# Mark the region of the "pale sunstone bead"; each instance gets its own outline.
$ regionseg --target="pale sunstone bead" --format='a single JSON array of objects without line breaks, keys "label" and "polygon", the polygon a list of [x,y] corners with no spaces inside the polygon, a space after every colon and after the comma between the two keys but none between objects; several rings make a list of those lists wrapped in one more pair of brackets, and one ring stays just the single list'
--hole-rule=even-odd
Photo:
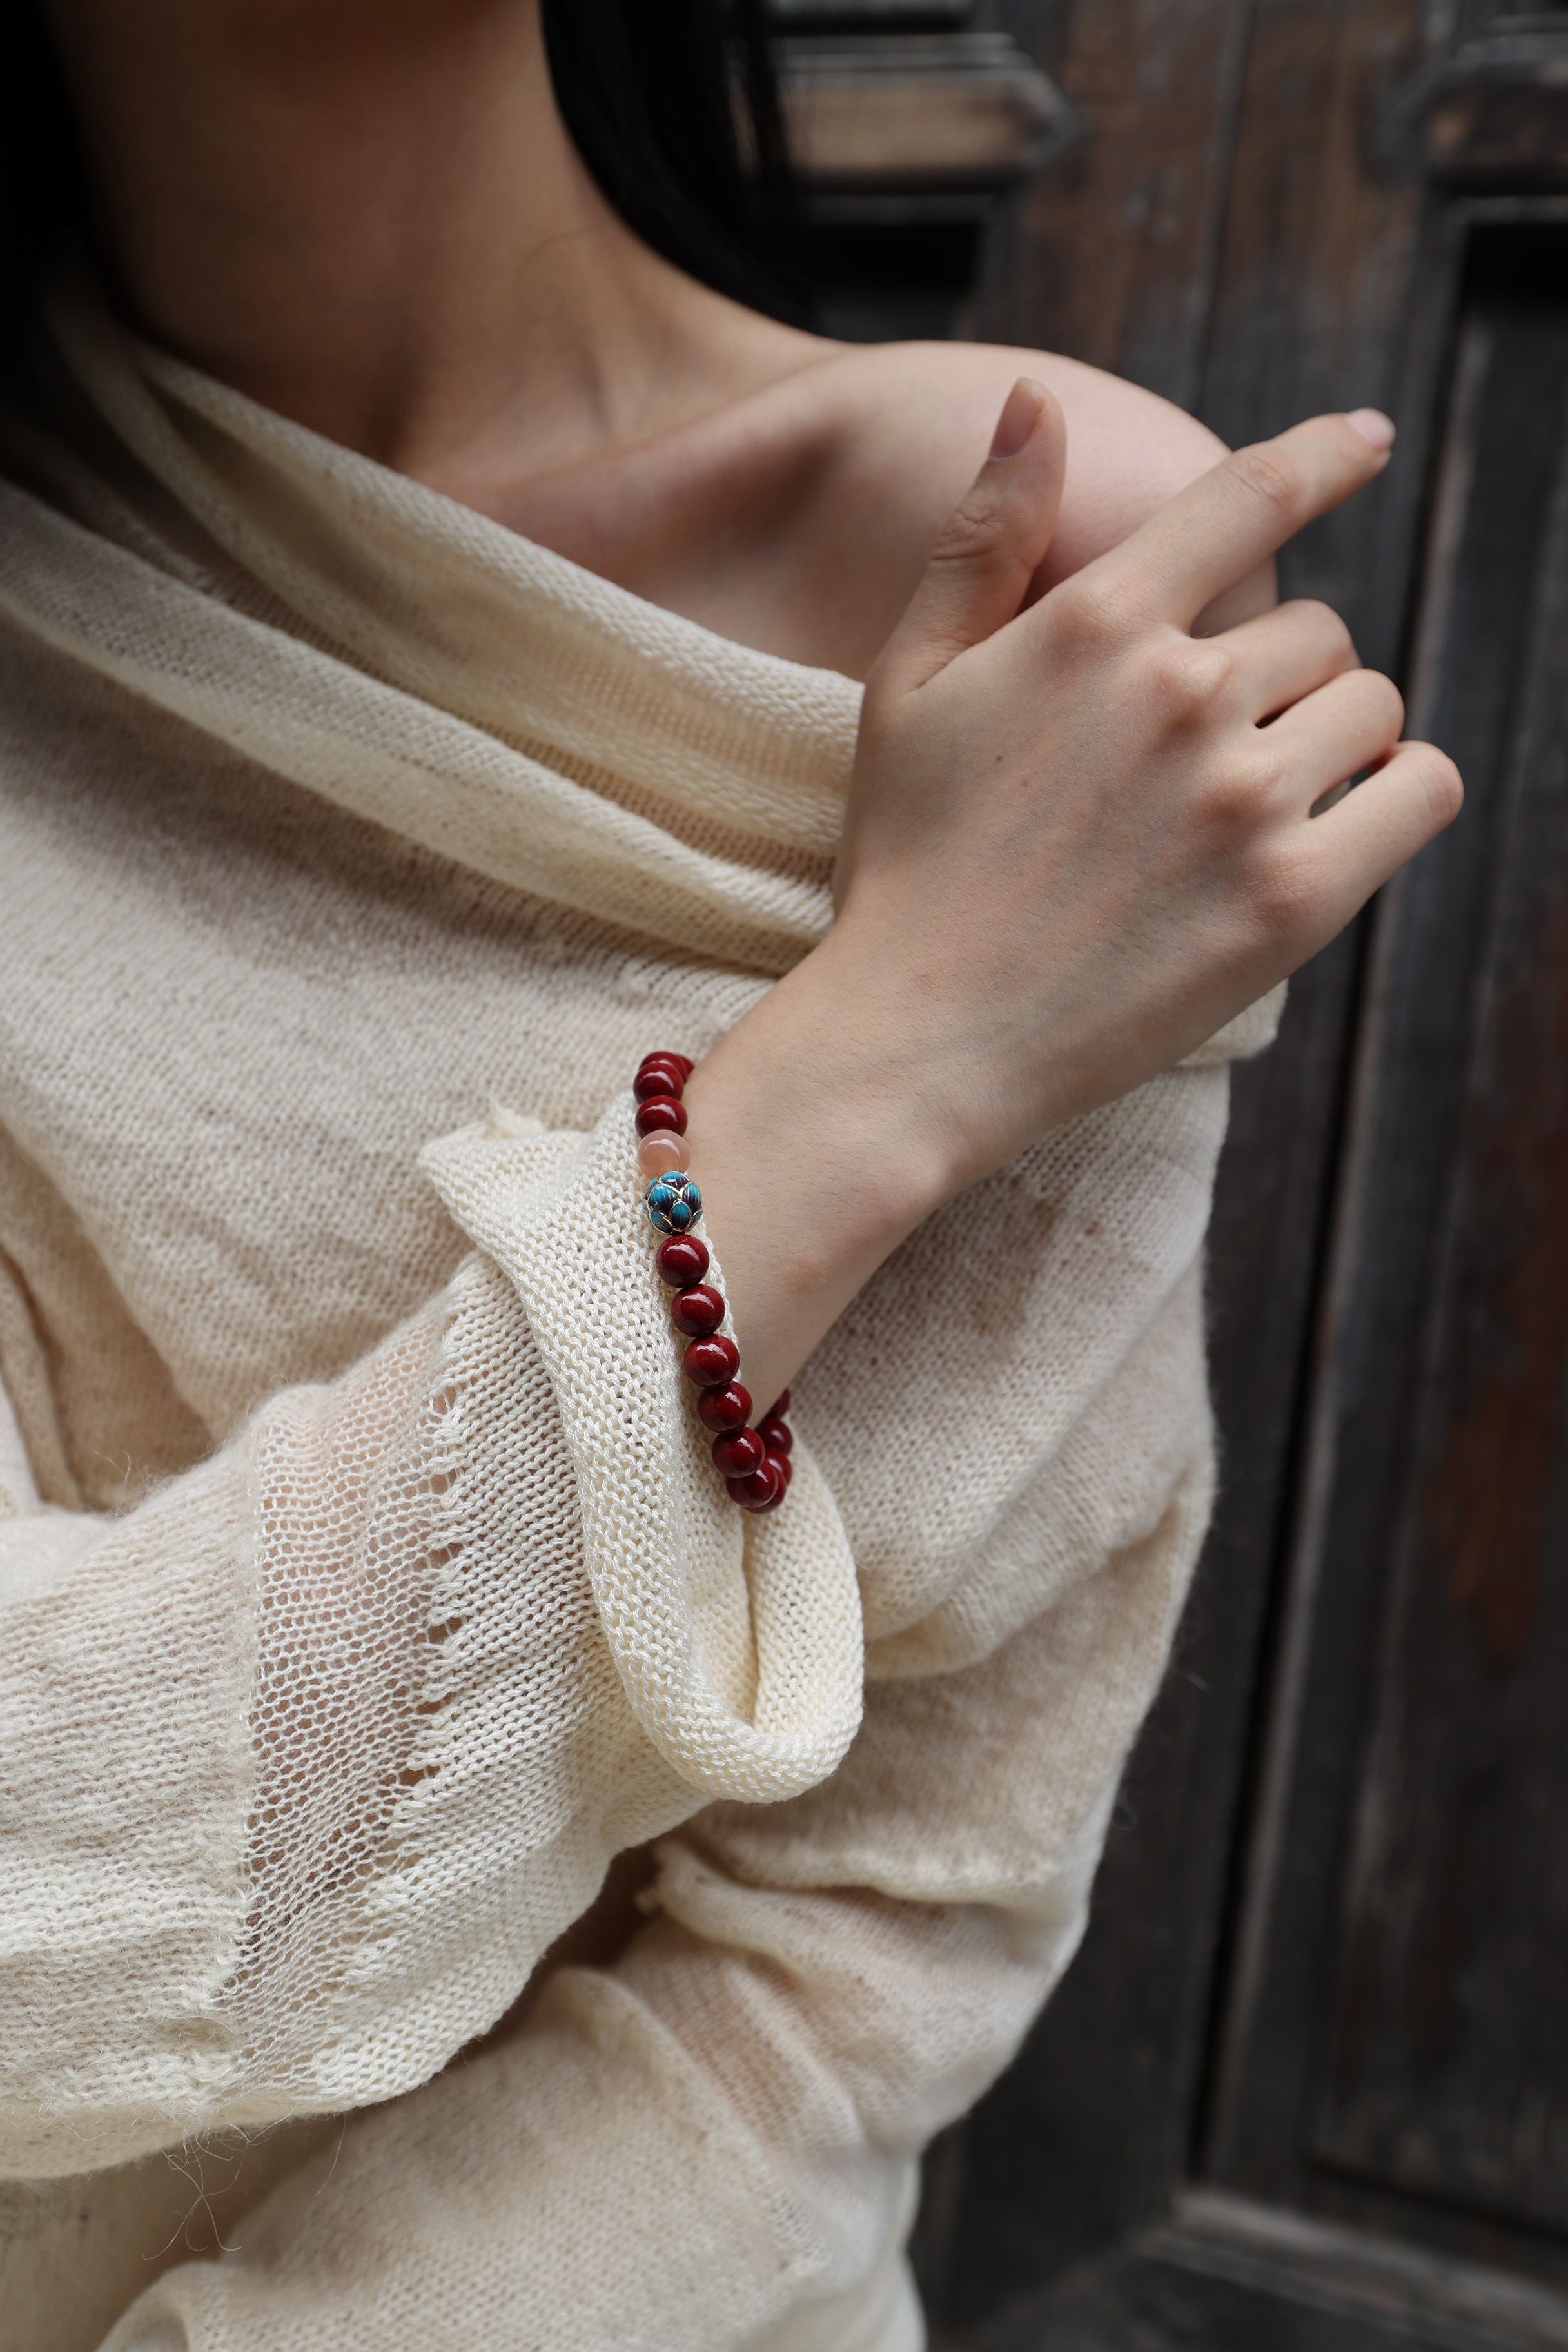
[{"label": "pale sunstone bead", "polygon": [[670,1170],[687,1171],[689,1163],[689,1154],[686,1139],[668,1130],[658,1130],[643,1139],[637,1149],[637,1164],[643,1176],[652,1179]]}]

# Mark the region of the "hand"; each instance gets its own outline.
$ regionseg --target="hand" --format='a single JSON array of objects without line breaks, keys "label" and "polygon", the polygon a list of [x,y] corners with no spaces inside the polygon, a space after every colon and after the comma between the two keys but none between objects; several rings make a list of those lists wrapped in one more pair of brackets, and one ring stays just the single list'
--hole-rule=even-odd
[{"label": "hand", "polygon": [[[1214,635],[1194,637],[1194,623],[1298,530],[1381,472],[1393,435],[1382,420],[1323,416],[1227,459],[1170,502],[1124,543],[1032,604],[1029,590],[1053,530],[1065,453],[1060,413],[1042,388],[1021,383],[1011,396],[997,441],[1016,453],[989,463],[945,532],[921,588],[870,677],[837,886],[840,911],[829,961],[878,1026],[879,1055],[897,1056],[925,1120],[939,1123],[952,1162],[942,1183],[953,1192],[1006,1162],[1058,1121],[1122,1094],[1183,1056],[1331,939],[1383,881],[1456,815],[1462,792],[1454,764],[1431,746],[1399,743],[1405,708],[1391,681],[1360,667],[1344,625],[1322,604],[1294,603]],[[1365,768],[1371,778],[1331,809],[1313,814],[1324,796]]]},{"label": "hand", "polygon": [[[1324,416],[1221,462],[1123,543],[1042,596],[1036,589],[1055,522],[1066,451],[1061,412],[1040,386],[1024,383],[1009,396],[989,464],[943,533],[921,586],[868,681],[859,749],[836,881],[838,916],[827,939],[711,1052],[689,1081],[694,1162],[759,1401],[785,1383],[883,1256],[940,1202],[1014,1158],[1050,1129],[1170,1067],[1329,940],[1384,880],[1457,814],[1462,792],[1454,764],[1431,746],[1400,743],[1404,704],[1390,680],[1360,667],[1344,625],[1322,604],[1296,603],[1205,636],[1193,632],[1296,530],[1378,475],[1393,435],[1382,419]],[[1369,779],[1331,808],[1324,799],[1363,769]]]}]

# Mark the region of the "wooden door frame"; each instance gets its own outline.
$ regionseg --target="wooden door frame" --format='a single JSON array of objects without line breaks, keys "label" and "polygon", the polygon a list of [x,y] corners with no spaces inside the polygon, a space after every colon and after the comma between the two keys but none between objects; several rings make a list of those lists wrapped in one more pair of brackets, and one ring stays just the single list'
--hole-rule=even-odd
[{"label": "wooden door frame", "polygon": [[[1322,1309],[1373,925],[1363,922],[1299,978],[1275,1052],[1238,1075],[1210,1251],[1215,1391],[1226,1453],[1221,1506],[1170,1675],[1129,1770],[1081,1956],[1010,2075],[932,2155],[918,2256],[939,2347],[968,2352],[1109,2352],[1196,2339],[1215,2347],[1568,2344],[1568,2303],[1490,2270],[1201,2186],[1216,2045],[1247,1959],[1228,1937],[1269,1829],[1263,1783],[1282,1683],[1295,1671],[1308,1401],[1323,1342]],[[1419,0],[1189,0],[1223,65],[1204,121],[1190,89],[1168,129],[1206,152],[1172,236],[1203,282],[1202,317],[1156,286],[1158,256],[1110,276],[1116,302],[1062,297],[1062,256],[1090,236],[1095,211],[1129,202],[1141,157],[1084,152],[1058,168],[1013,229],[979,327],[1123,366],[1163,301],[1159,364],[1129,369],[1193,404],[1232,443],[1257,437],[1310,410],[1377,400],[1399,420],[1405,459],[1376,495],[1308,536],[1285,567],[1288,592],[1325,595],[1348,614],[1368,661],[1404,672],[1464,247],[1477,220],[1557,216],[1565,200],[1438,185],[1379,134],[1442,61],[1426,48]],[[1108,16],[1151,21],[1136,0],[1100,0],[1100,38],[1086,30],[1091,0],[1048,10],[1021,0],[1003,12],[1096,130]],[[1306,169],[1278,89],[1310,76],[1372,99],[1371,115],[1336,117],[1340,150]],[[1172,37],[1190,61],[1191,20]]]}]

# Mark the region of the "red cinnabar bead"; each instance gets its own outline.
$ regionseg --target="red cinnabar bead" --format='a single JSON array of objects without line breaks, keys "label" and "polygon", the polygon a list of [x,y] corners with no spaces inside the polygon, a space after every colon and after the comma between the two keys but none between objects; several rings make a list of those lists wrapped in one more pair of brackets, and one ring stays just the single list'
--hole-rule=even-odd
[{"label": "red cinnabar bead", "polygon": [[752,1398],[743,1384],[734,1381],[721,1389],[703,1391],[697,1399],[698,1415],[708,1428],[721,1433],[726,1433],[742,1427],[749,1422],[752,1407]]},{"label": "red cinnabar bead", "polygon": [[[694,1235],[677,1234],[664,1239],[655,1254],[658,1274],[671,1291],[671,1321],[691,1342],[683,1350],[683,1369],[698,1388],[698,1416],[715,1434],[710,1452],[733,1499],[752,1514],[771,1510],[781,1501],[793,1474],[791,1433],[782,1417],[790,1401],[787,1389],[776,1400],[760,1430],[750,1428],[753,1399],[738,1379],[740,1354],[733,1340],[718,1333],[727,1309],[721,1292],[704,1279],[711,1265],[709,1250]],[[633,1079],[639,1166],[651,1179],[666,1172],[655,1156],[667,1149],[672,1164],[684,1171],[688,1118],[680,1096],[695,1065],[689,1057],[660,1050],[645,1055]]]},{"label": "red cinnabar bead", "polygon": [[679,1135],[686,1133],[688,1116],[682,1104],[670,1096],[659,1095],[640,1102],[635,1116],[636,1128],[640,1136],[646,1136],[662,1129],[668,1129]]},{"label": "red cinnabar bead", "polygon": [[764,1419],[782,1418],[788,1409],[791,1396],[790,1391],[786,1387],[769,1407]]},{"label": "red cinnabar bead", "polygon": [[710,1266],[710,1254],[703,1242],[689,1236],[674,1236],[662,1242],[656,1252],[655,1264],[662,1280],[672,1288],[683,1288],[700,1281]]},{"label": "red cinnabar bead", "polygon": [[765,1458],[764,1448],[755,1431],[742,1426],[732,1433],[720,1435],[713,1440],[711,1452],[716,1466],[729,1478],[743,1478],[762,1465]]},{"label": "red cinnabar bead", "polygon": [[712,1286],[701,1283],[677,1293],[669,1305],[672,1318],[678,1328],[691,1337],[705,1337],[716,1331],[724,1316],[725,1303],[722,1295]]},{"label": "red cinnabar bead", "polygon": [[747,1476],[728,1481],[729,1490],[735,1500],[749,1510],[761,1512],[773,1508],[783,1498],[784,1478],[773,1465],[764,1459],[761,1466]]},{"label": "red cinnabar bead", "polygon": [[683,1364],[687,1375],[700,1389],[723,1388],[733,1380],[739,1369],[739,1352],[733,1341],[722,1335],[694,1339],[684,1350]]}]

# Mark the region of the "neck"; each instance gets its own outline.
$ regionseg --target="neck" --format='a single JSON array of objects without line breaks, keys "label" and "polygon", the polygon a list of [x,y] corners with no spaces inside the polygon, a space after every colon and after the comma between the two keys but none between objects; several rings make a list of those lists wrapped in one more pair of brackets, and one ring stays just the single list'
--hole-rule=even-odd
[{"label": "neck", "polygon": [[567,137],[549,81],[538,0],[51,0],[50,17],[82,119],[109,260],[123,306],[148,336],[271,407],[353,448],[443,487],[479,479],[503,456],[510,476],[551,470],[633,443],[749,387],[758,372],[757,320],[671,268],[634,237],[599,193]]}]

